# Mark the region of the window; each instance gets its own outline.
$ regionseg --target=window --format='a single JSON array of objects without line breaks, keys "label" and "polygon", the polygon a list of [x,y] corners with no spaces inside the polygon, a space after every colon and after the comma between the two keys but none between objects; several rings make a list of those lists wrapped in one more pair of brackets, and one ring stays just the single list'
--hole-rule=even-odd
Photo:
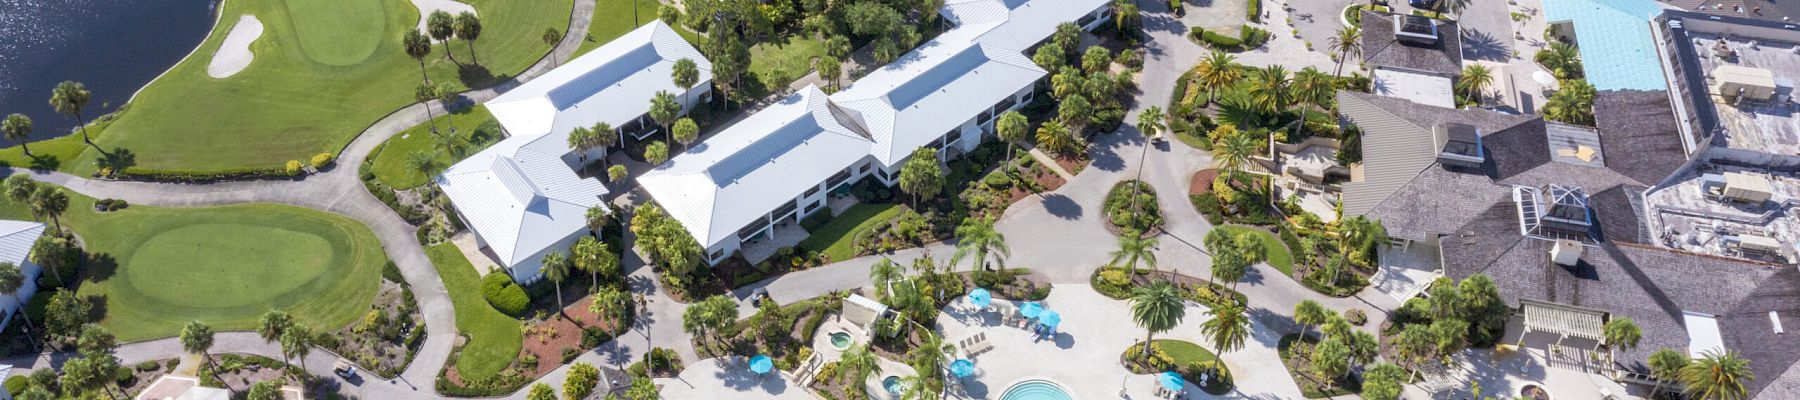
[{"label": "window", "polygon": [[805,192],[802,198],[811,197],[819,192],[822,189],[818,186],[814,186]]},{"label": "window", "polygon": [[835,188],[846,181],[850,176],[850,170],[847,168],[829,177],[825,186]]},{"label": "window", "polygon": [[796,201],[791,200],[776,209],[772,214],[773,218],[771,219],[779,220],[787,217],[794,212],[798,205]]},{"label": "window", "polygon": [[992,110],[985,110],[979,114],[976,121],[978,125],[982,125],[987,124],[992,117]]},{"label": "window", "polygon": [[804,212],[806,214],[810,214],[816,211],[826,203],[822,199],[812,203],[805,207]]},{"label": "window", "polygon": [[754,234],[758,233],[769,224],[766,218],[758,218],[757,220],[753,221],[737,232],[737,236],[742,239],[747,240]]},{"label": "window", "polygon": [[725,249],[721,249],[712,252],[709,256],[709,260],[713,260],[715,262],[719,261],[725,254]]},{"label": "window", "polygon": [[955,128],[946,134],[944,140],[947,146],[957,143],[961,139],[962,132],[960,128]]},{"label": "window", "polygon": [[869,172],[873,165],[873,163],[865,163],[859,168],[858,173],[861,174],[865,174]]},{"label": "window", "polygon": [[1083,17],[1077,21],[1076,26],[1086,27],[1087,26],[1096,20],[1096,18],[1092,13]]},{"label": "window", "polygon": [[998,104],[997,103],[996,110],[1003,112],[1011,109],[1016,103],[1014,96],[1009,96],[1005,98]]}]

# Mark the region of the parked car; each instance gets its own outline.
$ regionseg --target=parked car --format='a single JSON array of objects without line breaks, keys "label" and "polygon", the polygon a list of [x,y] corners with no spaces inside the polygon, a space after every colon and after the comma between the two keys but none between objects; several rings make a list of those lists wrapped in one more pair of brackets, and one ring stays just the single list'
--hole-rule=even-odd
[{"label": "parked car", "polygon": [[337,375],[345,379],[352,379],[357,375],[356,367],[353,363],[340,359],[333,364],[333,372]]}]

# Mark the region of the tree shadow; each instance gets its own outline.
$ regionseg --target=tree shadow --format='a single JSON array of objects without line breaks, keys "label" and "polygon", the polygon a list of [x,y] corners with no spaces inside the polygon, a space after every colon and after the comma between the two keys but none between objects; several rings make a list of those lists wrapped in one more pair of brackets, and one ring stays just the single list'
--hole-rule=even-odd
[{"label": "tree shadow", "polygon": [[91,253],[83,266],[83,270],[85,270],[87,280],[94,282],[102,282],[111,278],[117,273],[118,263],[115,257],[107,253]]},{"label": "tree shadow", "polygon": [[1068,197],[1064,195],[1056,193],[1042,194],[1042,202],[1045,208],[1051,215],[1067,220],[1075,220],[1080,218],[1084,212],[1082,206]]},{"label": "tree shadow", "polygon": [[1505,62],[1511,55],[1511,47],[1488,32],[1472,30],[1463,30],[1462,35],[1462,51],[1466,59],[1487,60]]},{"label": "tree shadow", "polygon": [[462,64],[458,66],[458,79],[467,87],[474,88],[491,86],[508,79],[510,77],[502,76],[495,76],[486,66],[475,64]]}]

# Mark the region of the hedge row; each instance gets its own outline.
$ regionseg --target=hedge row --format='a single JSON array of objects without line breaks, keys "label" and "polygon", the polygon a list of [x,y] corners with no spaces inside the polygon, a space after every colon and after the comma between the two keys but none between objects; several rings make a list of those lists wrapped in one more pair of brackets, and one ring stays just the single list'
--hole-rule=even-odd
[{"label": "hedge row", "polygon": [[505,273],[493,272],[482,278],[482,293],[487,302],[497,310],[510,316],[517,317],[523,316],[529,307],[529,297],[522,287],[514,283],[511,277]]}]

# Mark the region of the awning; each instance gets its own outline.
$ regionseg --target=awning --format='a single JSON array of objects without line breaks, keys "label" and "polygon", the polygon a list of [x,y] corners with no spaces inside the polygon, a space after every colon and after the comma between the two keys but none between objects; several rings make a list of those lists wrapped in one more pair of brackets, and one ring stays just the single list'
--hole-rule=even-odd
[{"label": "awning", "polygon": [[1566,305],[1528,300],[1522,300],[1521,305],[1525,326],[1529,331],[1552,333],[1564,336],[1589,339],[1604,342],[1604,326],[1607,312]]}]

